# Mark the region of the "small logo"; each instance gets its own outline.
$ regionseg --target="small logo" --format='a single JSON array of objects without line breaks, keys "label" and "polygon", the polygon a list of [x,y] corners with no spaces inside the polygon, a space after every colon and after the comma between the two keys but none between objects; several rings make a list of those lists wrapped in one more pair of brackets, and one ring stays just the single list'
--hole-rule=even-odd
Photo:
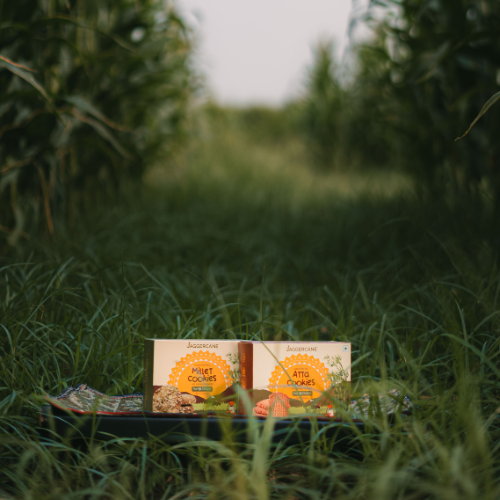
[{"label": "small logo", "polygon": [[343,348],[343,352],[347,352],[349,351],[349,347],[348,345],[344,345]]}]

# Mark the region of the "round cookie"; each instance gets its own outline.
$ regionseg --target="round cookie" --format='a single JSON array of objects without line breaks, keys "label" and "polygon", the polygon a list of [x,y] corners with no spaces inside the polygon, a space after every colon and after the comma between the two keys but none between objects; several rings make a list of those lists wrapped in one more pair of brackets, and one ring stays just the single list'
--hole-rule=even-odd
[{"label": "round cookie", "polygon": [[195,403],[196,403],[196,398],[194,395],[187,393],[182,393],[182,404],[183,406],[187,405],[191,405]]},{"label": "round cookie", "polygon": [[182,395],[176,386],[166,385],[161,387],[153,395],[153,411],[156,412],[175,413],[179,413],[180,408],[182,403]]},{"label": "round cookie", "polygon": [[257,406],[253,410],[254,413],[259,416],[268,416],[269,413],[268,410],[265,409]]},{"label": "round cookie", "polygon": [[271,403],[269,399],[265,399],[267,400],[262,400],[258,402],[257,402],[256,406],[262,408],[266,410],[269,410],[271,407]]}]

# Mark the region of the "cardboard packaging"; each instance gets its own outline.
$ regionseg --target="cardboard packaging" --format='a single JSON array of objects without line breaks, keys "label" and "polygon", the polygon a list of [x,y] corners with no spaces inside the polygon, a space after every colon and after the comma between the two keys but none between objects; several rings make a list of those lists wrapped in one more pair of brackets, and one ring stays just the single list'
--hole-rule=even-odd
[{"label": "cardboard packaging", "polygon": [[235,413],[236,392],[233,386],[239,381],[238,341],[226,340],[203,340],[145,339],[144,346],[144,411],[193,414],[210,412],[221,413]]},{"label": "cardboard packaging", "polygon": [[[241,387],[247,391],[254,415],[283,417],[297,415],[333,417],[335,413],[335,407],[340,407],[346,403],[349,397],[351,376],[351,344],[346,342],[260,342],[240,341],[239,352],[241,379]],[[238,414],[249,413],[249,408],[240,403]]]}]

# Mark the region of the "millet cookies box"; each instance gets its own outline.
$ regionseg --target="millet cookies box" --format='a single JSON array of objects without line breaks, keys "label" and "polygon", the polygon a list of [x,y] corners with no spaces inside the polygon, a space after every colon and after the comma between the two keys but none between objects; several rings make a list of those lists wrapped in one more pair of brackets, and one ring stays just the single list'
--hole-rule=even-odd
[{"label": "millet cookies box", "polygon": [[[247,391],[251,401],[253,415],[283,417],[295,415],[309,415],[334,417],[335,407],[346,402],[349,397],[351,376],[351,344],[346,342],[260,342],[240,341],[239,348],[241,387]],[[239,404],[239,414],[248,413],[249,407],[245,412],[245,405]]]},{"label": "millet cookies box", "polygon": [[144,392],[144,411],[193,414],[210,412],[223,413],[235,413],[236,392],[233,386],[239,381],[238,341],[226,340],[202,340],[144,339],[144,365],[145,369]]}]

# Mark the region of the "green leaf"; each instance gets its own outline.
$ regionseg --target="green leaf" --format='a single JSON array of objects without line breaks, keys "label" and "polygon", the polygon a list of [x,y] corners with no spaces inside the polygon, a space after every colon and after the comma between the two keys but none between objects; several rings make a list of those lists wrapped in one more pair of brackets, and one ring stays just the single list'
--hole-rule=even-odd
[{"label": "green leaf", "polygon": [[29,83],[52,105],[52,103],[49,97],[42,86],[41,86],[29,72],[29,71],[33,71],[25,67],[15,63],[4,57],[0,56],[0,67],[3,67],[10,71],[14,74],[20,77]]},{"label": "green leaf", "polygon": [[64,124],[64,121],[58,112],[54,105],[52,101],[40,83],[36,81],[32,74],[30,73],[35,71],[22,65],[16,63],[7,58],[0,55],[0,67],[3,67],[26,81],[32,85],[44,98],[52,109],[53,111]]},{"label": "green leaf", "polygon": [[53,36],[46,38],[35,38],[36,42],[51,43],[57,42],[59,45],[64,44],[68,46],[78,57],[80,60],[84,70],[88,78],[88,64],[86,60],[76,45],[69,40],[63,37]]},{"label": "green leaf", "polygon": [[115,123],[107,118],[96,108],[84,99],[78,96],[71,96],[63,98],[65,101],[76,106],[79,110],[84,112],[96,118],[104,123],[110,127],[120,131],[125,131],[132,132],[132,130],[127,129]]},{"label": "green leaf", "polygon": [[427,70],[426,71],[425,75],[419,78],[416,83],[420,84],[424,82],[433,76],[445,60],[446,58],[450,56],[452,52],[451,47],[451,42],[447,40],[434,52],[425,52],[420,56],[421,60],[421,69]]},{"label": "green leaf", "polygon": [[499,100],[500,100],[500,92],[499,92],[495,94],[485,103],[485,104],[475,119],[467,130],[462,136],[455,139],[455,141],[459,140],[466,136],[472,128],[479,120],[489,109],[493,104]]},{"label": "green leaf", "polygon": [[58,15],[53,17],[41,18],[34,22],[33,26],[37,24],[62,23],[66,23],[74,25],[81,28],[91,30],[111,40],[121,47],[129,51],[133,51],[133,47],[121,38],[89,25],[79,21],[74,20],[70,17],[62,15]]},{"label": "green leaf", "polygon": [[17,67],[30,72],[36,72],[36,70],[34,70],[23,65],[16,63],[13,61],[5,57],[0,55],[0,60],[2,60],[6,62],[10,65]]},{"label": "green leaf", "polygon": [[99,122],[91,118],[81,115],[77,113],[72,114],[79,120],[89,125],[96,130],[99,135],[108,142],[115,148],[117,152],[121,154],[124,158],[131,159],[130,155],[120,144],[115,138],[112,133],[108,130]]}]

